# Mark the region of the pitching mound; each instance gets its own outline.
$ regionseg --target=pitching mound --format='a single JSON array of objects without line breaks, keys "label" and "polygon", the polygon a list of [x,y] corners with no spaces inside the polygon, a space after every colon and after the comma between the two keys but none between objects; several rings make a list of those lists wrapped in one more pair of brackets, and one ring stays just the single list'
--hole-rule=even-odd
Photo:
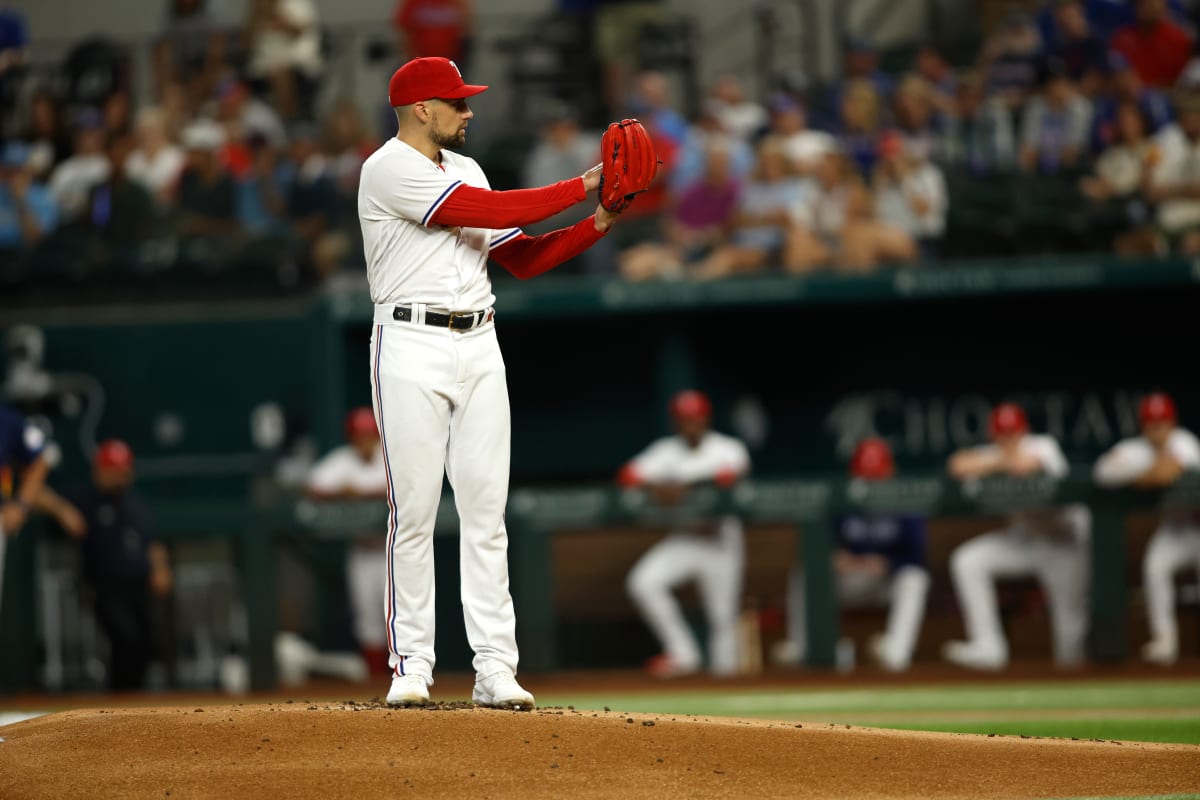
[{"label": "pitching mound", "polygon": [[562,798],[727,797],[860,798],[1001,798],[1165,794],[1200,790],[1200,747],[890,731],[835,725],[643,715],[552,709],[528,713],[492,711],[451,704],[432,709],[393,710],[373,704],[317,705],[283,704],[70,711],[15,724],[0,730],[0,796],[7,799],[81,797],[353,798],[388,797]]}]

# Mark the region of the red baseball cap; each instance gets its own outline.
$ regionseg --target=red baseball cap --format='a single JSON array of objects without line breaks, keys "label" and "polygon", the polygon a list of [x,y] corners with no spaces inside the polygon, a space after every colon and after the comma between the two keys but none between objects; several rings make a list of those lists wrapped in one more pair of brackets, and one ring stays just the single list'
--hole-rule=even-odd
[{"label": "red baseball cap", "polygon": [[871,480],[886,480],[893,476],[895,469],[892,452],[886,441],[877,437],[870,437],[861,441],[854,452],[850,464],[851,473],[856,478]]},{"label": "red baseball cap", "polygon": [[1175,422],[1177,418],[1176,406],[1172,398],[1167,394],[1160,392],[1155,392],[1143,398],[1139,405],[1139,421],[1144,425],[1160,422]]},{"label": "red baseball cap", "polygon": [[369,407],[358,407],[349,412],[345,421],[346,438],[351,439],[364,435],[379,436],[373,412]]},{"label": "red baseball cap", "polygon": [[460,99],[478,94],[488,89],[488,85],[475,85],[465,84],[460,71],[453,61],[440,57],[424,57],[410,60],[398,69],[389,80],[389,102],[392,107],[404,106],[430,99]]},{"label": "red baseball cap", "polygon": [[120,470],[128,470],[133,468],[134,458],[131,448],[123,441],[116,439],[109,439],[99,444],[94,456],[93,465],[97,468]]},{"label": "red baseball cap", "polygon": [[1029,428],[1027,417],[1021,407],[1013,403],[1001,403],[992,410],[989,423],[990,435],[994,438],[1000,436],[1027,432]]},{"label": "red baseball cap", "polygon": [[704,393],[694,390],[685,390],[676,394],[671,400],[670,407],[671,414],[678,419],[707,419],[711,417],[711,404],[708,398]]}]

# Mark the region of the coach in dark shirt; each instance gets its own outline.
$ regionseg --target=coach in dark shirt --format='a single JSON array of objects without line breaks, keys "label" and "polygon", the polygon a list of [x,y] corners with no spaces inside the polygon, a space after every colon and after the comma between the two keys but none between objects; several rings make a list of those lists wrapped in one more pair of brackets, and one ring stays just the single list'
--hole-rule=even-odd
[{"label": "coach in dark shirt", "polygon": [[150,606],[154,599],[166,596],[171,589],[172,577],[166,548],[154,538],[150,513],[140,494],[132,487],[134,458],[130,447],[118,440],[107,440],[98,447],[93,463],[93,486],[72,498],[86,523],[86,529],[78,536],[82,550],[84,578],[93,591],[97,620],[111,643],[110,687],[115,690],[135,690],[143,687],[146,671],[153,652]]}]

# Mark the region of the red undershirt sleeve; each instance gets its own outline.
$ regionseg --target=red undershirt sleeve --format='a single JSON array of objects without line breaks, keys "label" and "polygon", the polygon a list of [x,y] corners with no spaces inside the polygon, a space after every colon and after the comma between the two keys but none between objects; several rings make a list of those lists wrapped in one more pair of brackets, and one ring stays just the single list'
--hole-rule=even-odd
[{"label": "red undershirt sleeve", "polygon": [[581,177],[538,188],[503,191],[497,191],[461,184],[457,186],[432,215],[429,223],[451,227],[458,226],[478,228],[503,229],[532,224],[548,218],[584,200],[587,194]]},{"label": "red undershirt sleeve", "polygon": [[520,234],[504,242],[489,252],[490,257],[519,279],[528,279],[544,273],[580,254],[601,239],[606,234],[595,230],[594,216],[590,216],[575,225],[532,237]]}]

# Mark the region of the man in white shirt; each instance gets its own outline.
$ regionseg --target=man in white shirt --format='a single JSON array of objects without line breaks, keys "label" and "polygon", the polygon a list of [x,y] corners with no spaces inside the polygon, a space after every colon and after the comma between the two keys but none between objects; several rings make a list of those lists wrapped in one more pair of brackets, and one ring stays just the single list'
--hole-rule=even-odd
[{"label": "man in white shirt", "polygon": [[[372,409],[360,406],[346,416],[345,431],[347,443],[331,451],[314,465],[307,482],[306,493],[312,500],[323,501],[383,500],[387,492],[387,478],[379,436]],[[386,555],[382,536],[361,535],[346,558],[347,581],[356,640],[372,675],[389,673],[383,609],[379,601],[379,588],[386,580]]]},{"label": "man in white shirt", "polygon": [[1194,91],[1180,94],[1177,103],[1178,122],[1167,125],[1155,136],[1149,157],[1150,170],[1143,191],[1146,200],[1157,205],[1156,223],[1159,233],[1165,238],[1164,249],[1188,255],[1200,254],[1200,94]]},{"label": "man in white shirt", "polygon": [[363,163],[357,202],[376,322],[371,341],[373,402],[383,445],[389,504],[386,624],[393,678],[386,702],[402,706],[427,704],[434,666],[434,580],[432,539],[444,473],[451,483],[461,524],[461,594],[468,639],[475,653],[473,701],[480,706],[530,710],[535,698],[515,681],[518,660],[513,603],[508,590],[507,532],[504,520],[510,468],[510,415],[504,362],[497,338],[488,260],[492,259],[519,278],[532,278],[578,255],[605,235],[617,216],[601,208],[575,225],[537,236],[526,236],[518,226],[539,222],[585,200],[599,185],[599,165],[578,177],[540,188],[495,192],[477,162],[448,148],[462,146],[472,114],[466,99],[488,88],[465,83],[456,65],[446,58],[411,59],[391,76],[388,93],[399,131]]},{"label": "man in white shirt", "polygon": [[[698,672],[704,662],[701,653],[671,590],[684,583],[695,579],[710,629],[709,668],[716,676],[734,675],[739,662],[737,623],[740,607],[744,557],[743,526],[739,518],[728,516],[669,534],[641,557],[627,577],[627,589],[664,651],[647,662],[647,670],[656,677],[667,678]],[[621,486],[644,488],[656,504],[667,508],[681,503],[692,486],[710,483],[727,488],[749,472],[749,455],[742,441],[710,430],[711,403],[702,392],[688,390],[674,396],[670,409],[678,434],[658,440],[624,466],[617,477]]]},{"label": "man in white shirt", "polygon": [[76,124],[75,147],[73,154],[58,165],[51,174],[48,186],[60,209],[62,221],[66,223],[76,221],[82,214],[87,206],[89,194],[92,188],[107,181],[111,172],[111,165],[106,153],[106,138],[102,117],[96,109],[82,109]]},{"label": "man in white shirt", "polygon": [[[997,605],[995,581],[1005,578],[1036,576],[1046,596],[1050,611],[1055,663],[1061,667],[1073,667],[1083,663],[1088,620],[1087,594],[1090,569],[1090,511],[1084,506],[1072,505],[1059,508],[1011,512],[1006,528],[983,534],[960,545],[950,556],[950,570],[968,637],[965,641],[946,642],[942,655],[953,663],[973,669],[998,670],[1007,665],[1009,653]],[[991,444],[960,450],[950,458],[949,473],[962,482],[993,476],[1028,477],[1039,474],[1061,479],[1069,469],[1059,444],[1050,436],[1031,434],[1024,411],[1016,404],[1002,403],[993,409],[990,419]]]},{"label": "man in white shirt", "polygon": [[[1178,426],[1175,402],[1165,393],[1154,393],[1144,397],[1139,406],[1139,417],[1143,435],[1118,442],[1096,462],[1094,473],[1095,481],[1105,487],[1132,486],[1141,489],[1164,489],[1175,483],[1185,471],[1200,469],[1200,444],[1194,434]],[[1178,659],[1178,631],[1175,613],[1174,581],[1177,573],[1193,565],[1200,574],[1200,520],[1194,510],[1168,510],[1150,541],[1143,560],[1143,583],[1151,638],[1142,648],[1142,657],[1151,663],[1170,665]]]}]

